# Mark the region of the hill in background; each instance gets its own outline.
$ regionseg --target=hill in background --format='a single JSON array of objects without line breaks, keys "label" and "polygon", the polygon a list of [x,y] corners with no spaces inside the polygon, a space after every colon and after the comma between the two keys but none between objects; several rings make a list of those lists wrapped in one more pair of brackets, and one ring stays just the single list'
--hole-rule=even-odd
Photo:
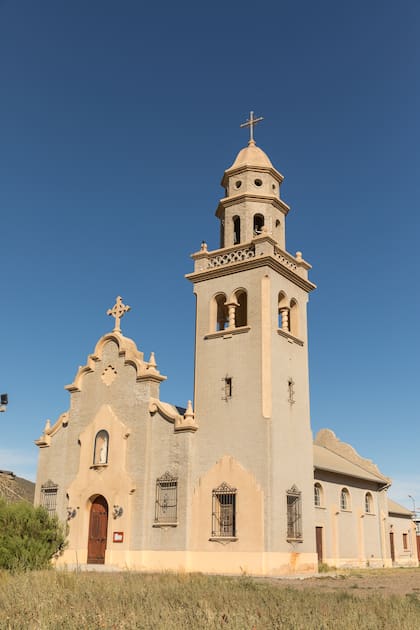
[{"label": "hill in background", "polygon": [[23,478],[17,477],[13,472],[9,471],[0,470],[0,497],[4,498],[8,501],[26,501],[32,504],[34,500],[35,484],[32,482]]}]

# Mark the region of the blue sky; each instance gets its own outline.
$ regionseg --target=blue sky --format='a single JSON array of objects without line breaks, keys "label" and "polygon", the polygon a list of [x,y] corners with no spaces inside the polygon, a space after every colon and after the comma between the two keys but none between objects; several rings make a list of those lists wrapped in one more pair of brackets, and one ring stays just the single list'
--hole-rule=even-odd
[{"label": "blue sky", "polygon": [[285,1],[269,2],[155,3],[95,1],[0,0],[0,242],[1,308],[0,390],[9,393],[10,405],[1,416],[0,467],[34,479],[38,449],[33,445],[48,417],[53,422],[68,406],[68,393],[63,389],[93,350],[97,339],[113,327],[105,312],[120,294],[133,310],[123,319],[123,332],[134,339],[147,356],[154,349],[160,371],[169,377],[161,389],[162,398],[182,406],[193,394],[194,297],[184,275],[193,269],[189,256],[204,238],[212,249],[218,246],[218,225],[213,213],[223,192],[218,182],[248,138],[239,126],[252,110],[266,119],[256,128],[256,139],[285,177],[281,195],[292,208],[287,220],[287,250],[300,250],[313,266],[311,277],[318,287],[309,304],[311,411],[313,431],[328,426],[394,479],[393,497],[411,508],[410,493],[420,505],[419,438],[419,263],[418,258],[420,193],[419,122],[420,3],[414,1]]}]

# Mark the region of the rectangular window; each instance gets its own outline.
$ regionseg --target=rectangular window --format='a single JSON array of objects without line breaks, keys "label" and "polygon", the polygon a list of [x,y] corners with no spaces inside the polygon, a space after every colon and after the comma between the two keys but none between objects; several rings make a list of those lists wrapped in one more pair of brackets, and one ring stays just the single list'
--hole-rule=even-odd
[{"label": "rectangular window", "polygon": [[56,514],[56,508],[58,489],[58,485],[49,480],[49,481],[42,485],[41,488],[40,505],[46,509],[50,515]]},{"label": "rectangular window", "polygon": [[404,550],[408,550],[408,534],[406,533],[404,533],[402,534],[403,538],[403,548]]},{"label": "rectangular window", "polygon": [[225,482],[212,492],[212,537],[218,537],[232,538],[236,537],[236,489],[229,486]]},{"label": "rectangular window", "polygon": [[155,514],[155,523],[160,523],[177,524],[177,479],[168,472],[156,480],[156,491]]},{"label": "rectangular window", "polygon": [[289,490],[287,492],[287,540],[302,540],[302,527],[301,504],[301,492],[294,486]]},{"label": "rectangular window", "polygon": [[226,400],[232,397],[232,378],[230,377],[225,377],[224,382],[224,396],[225,400]]},{"label": "rectangular window", "polygon": [[294,391],[295,381],[294,383],[293,379],[289,379],[288,382],[288,401],[290,404],[294,404],[296,402],[295,399],[295,389]]}]

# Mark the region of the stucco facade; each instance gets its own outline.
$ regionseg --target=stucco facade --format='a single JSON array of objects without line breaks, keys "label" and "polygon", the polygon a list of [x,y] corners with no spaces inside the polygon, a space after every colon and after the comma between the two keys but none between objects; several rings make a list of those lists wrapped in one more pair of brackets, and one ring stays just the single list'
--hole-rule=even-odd
[{"label": "stucco facade", "polygon": [[[181,408],[160,400],[159,385],[166,377],[159,372],[153,353],[147,361],[134,342],[121,333],[120,319],[129,309],[120,298],[109,312],[115,319],[115,329],[98,341],[94,351],[68,387],[71,407],[51,427],[49,421],[36,443],[40,449],[35,501],[69,522],[69,547],[57,562],[69,565],[96,563],[140,570],[176,570],[273,575],[316,572],[319,561],[338,566],[386,566],[392,564],[389,531],[412,534],[405,514],[388,513],[387,490],[391,481],[327,431],[313,444],[310,424],[307,321],[308,294],[316,287],[308,278],[310,266],[298,251],[295,256],[286,251],[286,218],[290,208],[279,196],[283,178],[263,151],[255,145],[252,135],[248,146],[241,150],[221,181],[226,193],[215,212],[220,224],[220,249],[209,252],[205,242],[193,256],[195,269],[189,275],[196,298],[195,369],[194,401]],[[411,564],[413,559],[404,548],[401,564]],[[343,507],[343,487],[348,491],[351,503]]]}]

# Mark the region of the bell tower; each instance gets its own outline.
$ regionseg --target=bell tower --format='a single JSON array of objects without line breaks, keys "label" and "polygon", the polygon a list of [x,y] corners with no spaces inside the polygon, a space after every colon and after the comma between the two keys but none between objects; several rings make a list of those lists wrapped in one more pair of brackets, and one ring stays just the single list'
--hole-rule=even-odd
[{"label": "bell tower", "polygon": [[252,241],[254,237],[264,232],[270,234],[281,248],[285,249],[285,218],[290,209],[280,198],[280,188],[284,178],[273,166],[269,158],[255,143],[253,136],[253,126],[264,118],[254,119],[252,111],[250,119],[240,127],[249,126],[250,130],[250,139],[247,146],[240,151],[231,167],[226,170],[221,183],[225,190],[225,196],[220,202],[215,215],[220,219],[221,230],[220,247],[224,248]]},{"label": "bell tower", "polygon": [[[314,534],[312,435],[310,425],[307,332],[307,295],[316,287],[308,279],[309,265],[298,251],[295,256],[287,252],[285,224],[290,207],[281,199],[280,190],[284,178],[254,141],[254,125],[262,119],[255,119],[251,111],[250,119],[243,125],[250,128],[249,144],[239,152],[231,167],[225,171],[222,182],[225,193],[215,212],[220,224],[220,249],[209,252],[206,243],[194,255],[194,272],[186,276],[193,284],[196,297],[195,380],[195,412],[199,427],[196,436],[196,454],[193,462],[192,481],[197,485],[216,462],[228,457],[246,472],[262,493],[261,515],[239,482],[224,477],[219,480],[235,488],[237,538],[224,552],[243,557],[247,550],[261,552],[262,572],[269,574],[289,570],[293,558],[297,570],[313,570],[316,565]],[[258,540],[247,539],[247,528],[252,527],[253,519],[262,519],[262,533]],[[202,549],[215,552],[213,540],[203,536]]]}]

